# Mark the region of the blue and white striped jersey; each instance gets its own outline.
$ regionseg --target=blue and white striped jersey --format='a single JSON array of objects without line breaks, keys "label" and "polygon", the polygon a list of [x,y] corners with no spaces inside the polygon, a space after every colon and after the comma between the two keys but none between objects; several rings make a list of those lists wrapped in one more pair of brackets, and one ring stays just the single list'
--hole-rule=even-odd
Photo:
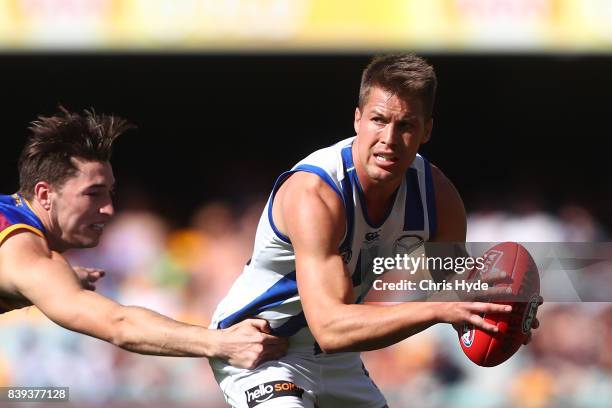
[{"label": "blue and white striped jersey", "polygon": [[418,155],[404,176],[402,183],[395,194],[394,203],[385,220],[379,224],[374,224],[368,220],[363,194],[353,163],[351,149],[354,138],[349,138],[329,147],[314,152],[278,178],[259,222],[257,230],[252,258],[215,311],[211,326],[215,328],[227,328],[249,317],[259,317],[267,320],[275,335],[291,338],[292,347],[299,343],[312,348],[314,340],[308,328],[301,304],[296,281],[295,254],[289,239],[278,231],[272,219],[272,203],[276,192],[284,180],[293,173],[303,171],[318,175],[336,192],[344,204],[346,217],[346,232],[339,250],[351,275],[356,303],[362,302],[375,277],[371,269],[374,257],[391,257],[398,253],[398,247],[429,240],[436,232],[436,217],[434,191],[430,165],[424,157]]}]

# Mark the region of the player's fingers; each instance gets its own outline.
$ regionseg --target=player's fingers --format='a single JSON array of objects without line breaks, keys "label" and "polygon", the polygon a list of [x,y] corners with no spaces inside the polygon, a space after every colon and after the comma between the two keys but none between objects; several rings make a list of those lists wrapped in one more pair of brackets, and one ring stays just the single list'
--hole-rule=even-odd
[{"label": "player's fingers", "polygon": [[288,344],[288,340],[287,339],[264,333],[262,333],[261,336],[261,341],[265,346],[270,345],[274,346],[279,345],[284,345]]},{"label": "player's fingers", "polygon": [[248,319],[244,321],[247,323],[245,324],[249,324],[257,329],[263,333],[271,334],[271,330],[267,321],[263,319]]},{"label": "player's fingers", "polygon": [[262,354],[261,358],[261,362],[278,359],[286,354],[288,347],[288,343],[284,343],[271,346],[267,346]]},{"label": "player's fingers", "polygon": [[87,268],[88,276],[88,278],[93,278],[98,279],[104,276],[105,275],[105,271],[100,269],[92,268]]},{"label": "player's fingers", "polygon": [[533,319],[532,324],[532,329],[536,329],[540,326],[540,322],[539,321],[536,316],[536,318]]},{"label": "player's fingers", "polygon": [[261,343],[265,348],[272,347],[272,348],[277,347],[285,348],[289,347],[289,342],[288,338],[275,336],[271,334],[261,333]]},{"label": "player's fingers", "polygon": [[474,315],[470,315],[469,322],[472,324],[477,328],[479,328],[488,332],[495,333],[499,331],[498,327],[485,321],[481,316],[472,314]]},{"label": "player's fingers", "polygon": [[273,357],[271,358],[277,358],[281,356],[285,355],[288,348],[288,341],[283,341],[285,342],[280,342],[272,346],[266,347],[265,351]]},{"label": "player's fingers", "polygon": [[500,304],[479,302],[472,302],[467,304],[469,310],[473,312],[488,313],[508,313],[512,311],[512,306]]},{"label": "player's fingers", "polygon": [[87,279],[91,282],[95,282],[101,279],[104,275],[103,274],[99,274],[95,273],[97,274],[90,274]]}]

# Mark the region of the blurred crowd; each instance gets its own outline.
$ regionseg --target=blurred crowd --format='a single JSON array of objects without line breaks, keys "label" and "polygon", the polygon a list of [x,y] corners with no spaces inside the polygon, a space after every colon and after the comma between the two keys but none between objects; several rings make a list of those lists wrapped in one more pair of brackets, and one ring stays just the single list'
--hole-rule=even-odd
[{"label": "blurred crowd", "polygon": [[[530,346],[524,347],[509,361],[495,368],[479,368],[462,354],[456,333],[449,325],[439,325],[389,348],[363,354],[366,366],[388,399],[390,407],[550,407],[609,407],[612,400],[612,303],[548,303],[541,307],[539,314],[541,325]],[[108,274],[98,285],[98,291],[124,304],[144,306],[184,322],[207,325],[215,307],[249,258],[259,216],[265,204],[264,200],[254,200],[250,207],[238,209],[222,201],[207,203],[195,212],[187,228],[173,228],[162,215],[142,210],[121,211],[106,230],[98,248],[71,252],[68,256],[72,264],[104,268]],[[34,307],[8,313],[0,318],[0,386],[68,386],[74,406],[106,406],[128,404],[216,407],[226,406],[205,359],[155,357],[129,353],[97,340],[68,332],[50,323]],[[532,211],[524,213],[476,212],[469,216],[468,241],[496,241],[502,240],[555,242],[578,241],[603,241],[608,237],[592,215],[580,207],[566,206],[557,214]]]}]

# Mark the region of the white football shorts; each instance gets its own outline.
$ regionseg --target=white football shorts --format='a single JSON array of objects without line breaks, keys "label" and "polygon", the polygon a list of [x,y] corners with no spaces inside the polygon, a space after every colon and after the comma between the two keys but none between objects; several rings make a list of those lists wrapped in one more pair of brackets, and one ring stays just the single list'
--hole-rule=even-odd
[{"label": "white football shorts", "polygon": [[369,376],[358,353],[318,354],[301,351],[291,351],[279,360],[267,362],[252,370],[235,368],[220,360],[210,360],[211,366],[228,404],[236,408],[383,408],[387,401]]}]

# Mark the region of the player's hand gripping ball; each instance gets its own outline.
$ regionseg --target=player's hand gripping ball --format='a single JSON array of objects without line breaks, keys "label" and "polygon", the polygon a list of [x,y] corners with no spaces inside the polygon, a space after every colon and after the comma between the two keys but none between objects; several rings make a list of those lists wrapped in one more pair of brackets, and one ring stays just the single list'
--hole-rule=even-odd
[{"label": "player's hand gripping ball", "polygon": [[459,335],[460,344],[467,357],[477,365],[488,367],[499,365],[512,356],[527,340],[541,300],[540,293],[540,280],[537,267],[533,259],[524,246],[510,241],[496,245],[484,253],[485,265],[482,270],[473,269],[469,278],[477,278],[476,274],[484,275],[489,272],[505,272],[509,279],[495,285],[512,287],[512,292],[505,300],[492,302],[512,305],[512,312],[505,314],[490,314],[482,316],[487,322],[497,326],[499,330],[497,333],[489,333],[475,328],[471,325],[465,324]]}]

